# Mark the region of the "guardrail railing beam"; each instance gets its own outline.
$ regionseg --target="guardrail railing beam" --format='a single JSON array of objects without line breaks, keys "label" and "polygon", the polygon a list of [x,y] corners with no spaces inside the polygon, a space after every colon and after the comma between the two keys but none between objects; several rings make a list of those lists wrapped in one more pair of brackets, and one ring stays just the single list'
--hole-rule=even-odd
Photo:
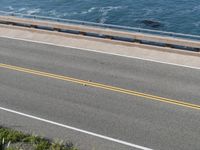
[{"label": "guardrail railing beam", "polygon": [[[127,27],[111,25],[105,25],[101,24],[70,20],[62,19],[58,20],[63,22],[58,22],[48,22],[53,20],[55,21],[55,17],[54,19],[49,17],[27,15],[23,15],[19,16],[19,14],[14,14],[15,17],[11,16],[7,14],[4,14],[4,16],[0,16],[0,23],[5,24],[9,24],[17,26],[27,27],[52,31],[56,31],[65,33],[76,34],[101,38],[105,38],[115,40],[128,42],[132,42],[159,46],[175,48],[186,49],[194,51],[199,51],[200,47],[200,36],[173,33],[169,32],[155,31],[154,30],[140,29]],[[180,38],[181,36],[186,37],[188,38]],[[141,32],[136,32],[135,30],[139,31]],[[148,33],[143,33],[144,31]],[[0,14],[2,13],[0,10]]]},{"label": "guardrail railing beam", "polygon": [[139,28],[130,27],[115,25],[107,24],[95,23],[91,22],[81,21],[74,20],[64,19],[49,17],[33,15],[30,15],[18,13],[14,13],[10,12],[0,11],[0,15],[14,16],[24,18],[44,20],[53,21],[64,23],[68,23],[80,25],[85,25],[90,26],[103,28],[116,29],[124,31],[135,32],[143,33],[147,33],[155,35],[169,36],[170,37],[183,38],[195,40],[200,40],[200,36],[198,35],[185,34],[172,32],[168,32],[156,30],[145,29]]}]

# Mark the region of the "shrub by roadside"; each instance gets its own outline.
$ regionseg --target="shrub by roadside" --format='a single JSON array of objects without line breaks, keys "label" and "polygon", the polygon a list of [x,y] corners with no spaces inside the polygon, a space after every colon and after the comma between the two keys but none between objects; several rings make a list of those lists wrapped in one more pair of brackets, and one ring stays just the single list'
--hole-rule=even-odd
[{"label": "shrub by roadside", "polygon": [[6,128],[0,126],[0,150],[77,150],[73,145],[72,143],[54,142],[47,139],[32,135],[25,134],[21,132]]}]

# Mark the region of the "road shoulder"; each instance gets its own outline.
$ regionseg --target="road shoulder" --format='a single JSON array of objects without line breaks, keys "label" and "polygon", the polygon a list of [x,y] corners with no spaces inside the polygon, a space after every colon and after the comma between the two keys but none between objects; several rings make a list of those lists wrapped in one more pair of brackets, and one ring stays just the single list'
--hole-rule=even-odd
[{"label": "road shoulder", "polygon": [[83,50],[92,51],[101,53],[105,53],[119,56],[128,57],[145,60],[150,61],[154,61],[160,63],[164,63],[168,64],[194,68],[195,69],[200,69],[200,62],[199,55],[195,56],[193,52],[181,52],[181,50],[175,50],[168,48],[164,49],[160,48],[146,47],[142,47],[136,44],[127,45],[122,42],[117,42],[110,39],[100,39],[90,38],[79,35],[75,35],[65,34],[54,32],[44,31],[32,29],[17,27],[0,25],[0,37],[8,38],[12,38],[20,40],[24,40],[28,41],[54,45],[59,46],[73,48],[77,48]]}]

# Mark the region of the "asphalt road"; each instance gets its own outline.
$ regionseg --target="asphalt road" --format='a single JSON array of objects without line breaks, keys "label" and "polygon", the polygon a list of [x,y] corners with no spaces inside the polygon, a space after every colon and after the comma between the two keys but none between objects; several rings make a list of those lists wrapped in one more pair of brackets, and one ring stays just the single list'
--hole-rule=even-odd
[{"label": "asphalt road", "polygon": [[[103,54],[75,49],[66,48],[8,39],[0,38],[0,106],[6,108],[46,119],[77,128],[124,141],[145,147],[157,150],[200,150],[200,70],[187,68],[141,60]],[[103,139],[61,127],[8,112],[0,109],[0,125],[4,125],[21,130],[55,138],[56,137],[69,139],[74,142],[82,149],[93,150],[111,149],[116,150],[132,150],[136,148]],[[97,82],[101,85],[96,86]],[[3,65],[9,65],[7,68]],[[31,69],[27,71],[23,70]]]}]

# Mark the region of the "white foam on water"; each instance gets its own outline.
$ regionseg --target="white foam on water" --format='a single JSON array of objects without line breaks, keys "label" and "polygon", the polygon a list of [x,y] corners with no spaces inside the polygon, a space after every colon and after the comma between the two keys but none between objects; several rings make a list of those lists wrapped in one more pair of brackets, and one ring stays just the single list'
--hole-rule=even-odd
[{"label": "white foam on water", "polygon": [[[160,21],[165,25],[163,28],[159,28],[159,30],[188,33],[193,34],[199,34],[199,21],[200,7],[200,3],[196,0],[189,1],[185,0],[185,3],[181,3],[177,0],[166,2],[164,0],[160,0],[157,4],[152,5],[148,5],[149,3],[144,0],[141,0],[141,2],[136,2],[134,3],[129,0],[121,1],[109,1],[104,0],[100,1],[96,0],[76,0],[68,2],[64,0],[59,0],[58,7],[55,5],[57,0],[44,1],[32,0],[25,2],[14,0],[4,4],[3,2],[0,6],[0,10],[2,10],[13,13],[21,13],[29,15],[39,15],[50,16],[58,18],[73,19],[82,20],[100,23],[106,23],[120,25],[127,25],[127,26],[147,28],[141,24],[137,22],[137,20],[148,19],[146,20],[152,19]],[[88,9],[82,6],[84,5],[89,6]],[[185,22],[184,24],[180,26],[180,22]],[[119,19],[117,19],[117,15],[119,15]],[[80,6],[75,4],[80,3]],[[112,15],[116,18],[111,18]],[[35,2],[38,2],[36,6]],[[162,5],[156,5],[160,3]],[[120,14],[121,11],[124,14]],[[162,4],[165,3],[166,5]]]},{"label": "white foam on water", "polygon": [[10,10],[14,10],[15,9],[11,6],[6,7]]},{"label": "white foam on water", "polygon": [[16,11],[21,12],[22,12],[28,9],[26,8],[20,8]]},{"label": "white foam on water", "polygon": [[99,8],[99,12],[100,12],[102,17],[101,18],[99,22],[100,23],[105,23],[107,21],[108,17],[108,15],[111,11],[116,10],[122,9],[126,7],[118,6],[113,7],[115,6],[106,6],[108,7],[103,7]]},{"label": "white foam on water", "polygon": [[91,13],[98,8],[95,7],[93,7],[85,11],[83,11],[79,14],[86,14]]},{"label": "white foam on water", "polygon": [[63,14],[59,13],[55,10],[52,10],[48,11],[49,16],[50,16],[54,17],[59,18],[63,16]]},{"label": "white foam on water", "polygon": [[31,9],[26,12],[29,16],[30,15],[37,13],[40,13],[41,9],[37,8],[35,9]]}]

